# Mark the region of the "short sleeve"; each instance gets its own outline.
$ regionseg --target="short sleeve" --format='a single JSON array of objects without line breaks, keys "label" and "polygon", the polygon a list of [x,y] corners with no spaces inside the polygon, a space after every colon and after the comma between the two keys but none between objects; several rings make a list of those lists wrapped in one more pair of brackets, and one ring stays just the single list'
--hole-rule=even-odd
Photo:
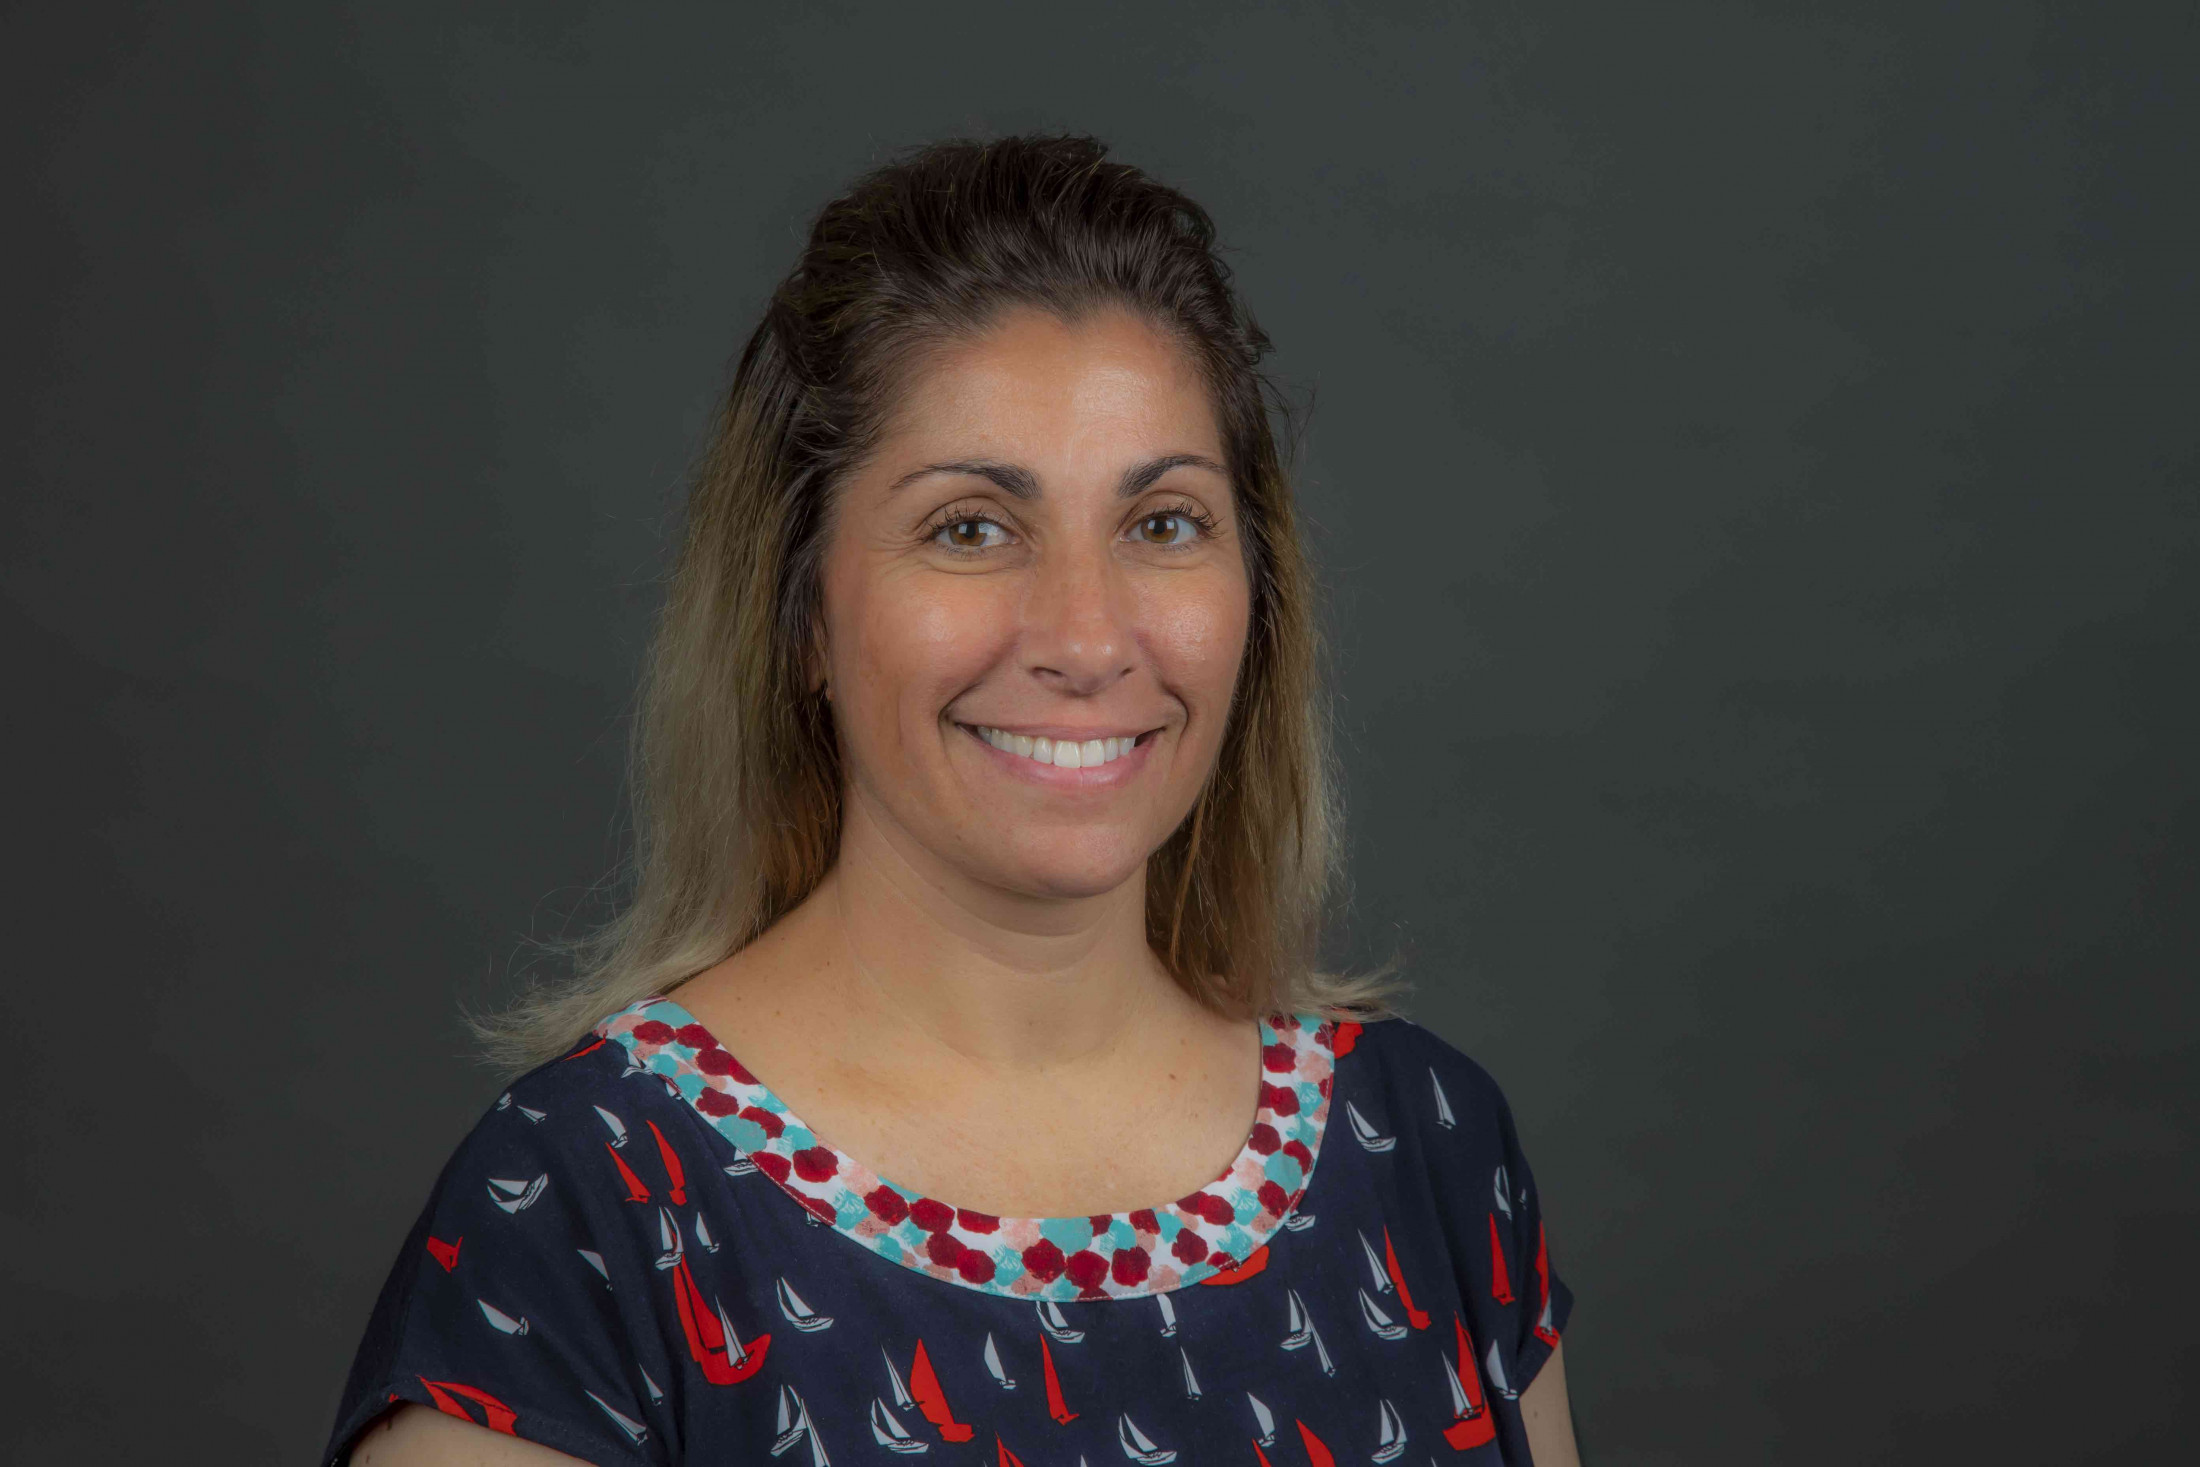
[{"label": "short sleeve", "polygon": [[1495,1079],[1479,1064],[1424,1027],[1407,1023],[1416,1082],[1425,1063],[1443,1099],[1426,1137],[1434,1191],[1477,1356],[1492,1387],[1507,1401],[1523,1393],[1555,1350],[1571,1313],[1574,1296],[1557,1273],[1536,1178],[1520,1141],[1511,1107]]},{"label": "short sleeve", "polygon": [[451,1157],[387,1278],[356,1356],[323,1462],[344,1463],[360,1432],[398,1402],[415,1402],[596,1464],[669,1462],[657,1379],[648,1372],[656,1348],[649,1319],[627,1313],[619,1284],[630,1281],[626,1297],[646,1304],[645,1279],[622,1280],[633,1254],[622,1235],[633,1226],[598,1201],[602,1189],[585,1186],[576,1129],[522,1082],[485,1115]]},{"label": "short sleeve", "polygon": [[1493,1213],[1518,1277],[1510,1281],[1518,1303],[1514,1349],[1518,1388],[1524,1391],[1559,1344],[1573,1305],[1572,1292],[1553,1267],[1540,1193],[1518,1137],[1510,1106],[1493,1082],[1492,1087],[1502,1162],[1491,1180]]}]

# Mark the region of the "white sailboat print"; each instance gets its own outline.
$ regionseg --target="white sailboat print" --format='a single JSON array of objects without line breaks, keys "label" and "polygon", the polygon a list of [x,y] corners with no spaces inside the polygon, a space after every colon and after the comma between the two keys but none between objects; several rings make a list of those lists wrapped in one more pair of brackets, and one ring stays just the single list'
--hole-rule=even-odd
[{"label": "white sailboat print", "polygon": [[1007,1375],[1003,1366],[992,1333],[987,1333],[982,1356],[987,1369],[1003,1390],[1015,1390],[1017,1381]]},{"label": "white sailboat print", "polygon": [[1401,1455],[1407,1443],[1407,1433],[1399,1414],[1388,1400],[1380,1400],[1378,1447],[1371,1455],[1372,1462],[1386,1463]]},{"label": "white sailboat print", "polygon": [[1040,1326],[1055,1341],[1063,1343],[1077,1343],[1084,1339],[1084,1331],[1071,1327],[1057,1303],[1051,1300],[1042,1300],[1036,1305]]},{"label": "white sailboat print", "polygon": [[814,1332],[830,1327],[833,1322],[833,1317],[818,1314],[793,1290],[791,1285],[783,1276],[778,1279],[776,1287],[777,1301],[782,1315],[797,1329],[806,1332]]},{"label": "white sailboat print", "polygon": [[612,1407],[593,1391],[584,1391],[626,1436],[632,1444],[638,1445],[648,1437],[648,1428],[641,1422],[626,1416]]},{"label": "white sailboat print", "polygon": [[802,1398],[791,1386],[781,1385],[777,1408],[777,1434],[770,1452],[776,1457],[806,1439],[810,1445],[812,1467],[829,1467],[829,1460]]},{"label": "white sailboat print", "polygon": [[1119,1417],[1119,1443],[1126,1456],[1146,1467],[1153,1467],[1174,1461],[1177,1455],[1176,1450],[1161,1448],[1144,1434],[1125,1413]]},{"label": "white sailboat print", "polygon": [[704,1248],[706,1252],[714,1253],[719,1250],[719,1244],[708,1230],[704,1215],[699,1210],[695,1219],[694,1230],[698,1244]]},{"label": "white sailboat print", "polygon": [[1383,1340],[1390,1341],[1402,1338],[1409,1332],[1406,1325],[1393,1322],[1374,1302],[1364,1290],[1358,1290],[1357,1295],[1363,1319],[1370,1331]]},{"label": "white sailboat print", "polygon": [[735,1177],[749,1175],[757,1170],[755,1162],[746,1155],[739,1155],[733,1163],[725,1165],[722,1169],[726,1175]]},{"label": "white sailboat print", "polygon": [[[539,1123],[546,1118],[547,1112],[522,1105],[517,1107],[519,1113],[533,1123]],[[495,1109],[501,1112],[513,1107],[514,1103],[511,1093],[507,1090],[497,1101]]]},{"label": "white sailboat print", "polygon": [[684,1259],[684,1240],[669,1208],[660,1207],[660,1245],[662,1250],[655,1262],[657,1270],[668,1270],[678,1265]]},{"label": "white sailboat print", "polygon": [[1447,1129],[1455,1128],[1455,1117],[1435,1070],[1432,1066],[1429,1071],[1435,1098],[1437,1113],[1437,1124]]},{"label": "white sailboat print", "polygon": [[902,1426],[882,1400],[875,1397],[870,1412],[870,1425],[877,1444],[896,1454],[914,1454],[928,1451],[930,1443],[911,1436]]},{"label": "white sailboat print", "polygon": [[1315,1215],[1294,1211],[1283,1220],[1283,1227],[1291,1231],[1302,1231],[1315,1225],[1316,1221]]},{"label": "white sailboat print", "polygon": [[1258,1444],[1262,1446],[1273,1445],[1275,1434],[1274,1418],[1268,1407],[1248,1391],[1247,1398],[1260,1430]]},{"label": "white sailboat print", "polygon": [[601,1254],[592,1250],[584,1249],[576,1249],[580,1256],[601,1276],[608,1287],[610,1283],[607,1266]]},{"label": "white sailboat print", "polygon": [[1508,1196],[1508,1188],[1509,1180],[1506,1169],[1502,1163],[1495,1168],[1493,1176],[1493,1188],[1495,1204],[1509,1221],[1513,1216],[1512,1204]]},{"label": "white sailboat print", "polygon": [[1480,1406],[1469,1396],[1448,1356],[1439,1356],[1446,1378],[1454,1416],[1458,1420],[1467,1420],[1480,1415],[1484,1407]]},{"label": "white sailboat print", "polygon": [[516,1319],[483,1300],[477,1299],[477,1304],[489,1324],[500,1331],[509,1335],[520,1336],[529,1333],[529,1323],[524,1316]]},{"label": "white sailboat print", "polygon": [[1180,1356],[1187,1399],[1196,1400],[1201,1399],[1201,1391],[1186,1351],[1180,1346]]},{"label": "white sailboat print", "polygon": [[1286,1350],[1298,1350],[1310,1342],[1315,1346],[1320,1367],[1325,1375],[1335,1376],[1335,1366],[1297,1290],[1287,1290],[1289,1310],[1288,1332],[1280,1346]]},{"label": "white sailboat print", "polygon": [[546,1172],[531,1180],[489,1178],[487,1183],[489,1195],[497,1207],[509,1214],[515,1214],[533,1204],[547,1187],[548,1177]]},{"label": "white sailboat print", "polygon": [[1393,1286],[1382,1260],[1374,1251],[1371,1244],[1363,1232],[1356,1230],[1377,1293],[1386,1293],[1391,1291]]},{"label": "white sailboat print", "polygon": [[1485,1359],[1485,1372],[1492,1387],[1501,1397],[1508,1400],[1517,1399],[1518,1391],[1511,1386],[1505,1372],[1497,1341],[1493,1339]]},{"label": "white sailboat print", "polygon": [[638,1366],[641,1375],[650,1398],[653,1403],[661,1403],[664,1399],[664,1393],[647,1371]]},{"label": "white sailboat print", "polygon": [[1371,1152],[1387,1152],[1397,1144],[1395,1136],[1382,1136],[1349,1099],[1346,1103],[1346,1112],[1353,1133],[1363,1148]]},{"label": "white sailboat print", "polygon": [[619,1117],[604,1107],[599,1105],[592,1107],[608,1129],[613,1139],[609,1144],[614,1148],[623,1148],[629,1139],[626,1128]]},{"label": "white sailboat print", "polygon": [[881,1351],[889,1376],[894,1404],[897,1410],[906,1411],[913,1408],[915,1403],[907,1390],[904,1382],[893,1362],[882,1347]]},{"label": "white sailboat print", "polygon": [[790,1388],[782,1383],[777,1397],[776,1436],[771,1450],[773,1455],[778,1455],[801,1440],[806,1433],[806,1423],[799,1412],[790,1406]]},{"label": "white sailboat print", "polygon": [[714,1295],[713,1302],[724,1338],[726,1358],[730,1366],[737,1367],[746,1362],[746,1349],[741,1343],[721,1300]]},{"label": "white sailboat print", "polygon": [[1172,1301],[1167,1293],[1155,1294],[1163,1322],[1160,1332],[1163,1337],[1172,1337],[1178,1332],[1178,1325]]}]

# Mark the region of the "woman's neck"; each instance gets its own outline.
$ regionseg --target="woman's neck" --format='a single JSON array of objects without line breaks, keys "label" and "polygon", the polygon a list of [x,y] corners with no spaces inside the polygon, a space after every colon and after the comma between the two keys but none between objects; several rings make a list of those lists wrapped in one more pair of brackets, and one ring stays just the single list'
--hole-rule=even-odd
[{"label": "woman's neck", "polygon": [[[849,801],[837,865],[813,893],[753,946],[725,964],[744,1004],[769,1004],[843,1056],[878,1056],[861,1067],[929,1071],[936,1063],[988,1072],[1003,1081],[1119,1065],[1140,1038],[1181,1025],[1199,1006],[1173,982],[1147,943],[1143,870],[1111,892],[1073,899],[1037,898],[976,883],[903,838],[862,800]],[[736,1000],[712,979],[715,968],[697,986]]]}]

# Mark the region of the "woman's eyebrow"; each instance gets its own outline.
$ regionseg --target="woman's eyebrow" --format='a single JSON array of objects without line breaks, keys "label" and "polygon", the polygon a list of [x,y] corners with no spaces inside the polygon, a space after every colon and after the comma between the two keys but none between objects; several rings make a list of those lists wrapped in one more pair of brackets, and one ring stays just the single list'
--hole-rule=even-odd
[{"label": "woman's eyebrow", "polygon": [[1201,455],[1188,453],[1179,453],[1156,458],[1125,473],[1118,490],[1119,497],[1132,497],[1152,486],[1162,475],[1177,467],[1195,467],[1207,469],[1228,479],[1227,470],[1220,464]]},{"label": "woman's eyebrow", "polygon": [[1019,499],[1031,499],[1039,494],[1039,486],[1035,475],[1021,466],[988,460],[965,460],[930,464],[914,470],[898,478],[888,491],[890,495],[920,479],[935,474],[974,476],[988,479],[1004,491]]},{"label": "woman's eyebrow", "polygon": [[[888,490],[890,495],[918,480],[934,474],[964,475],[985,478],[1017,499],[1037,498],[1041,490],[1036,476],[1023,466],[990,460],[960,460],[925,465],[899,477]],[[1118,489],[1118,497],[1130,498],[1144,491],[1170,470],[1180,467],[1199,467],[1227,476],[1224,466],[1200,454],[1181,453],[1162,456],[1135,466],[1125,472]]]}]

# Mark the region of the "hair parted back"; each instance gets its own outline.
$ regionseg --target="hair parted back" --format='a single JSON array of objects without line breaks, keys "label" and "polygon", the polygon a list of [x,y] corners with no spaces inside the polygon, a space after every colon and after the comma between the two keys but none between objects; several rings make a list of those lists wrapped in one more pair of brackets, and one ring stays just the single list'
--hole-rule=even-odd
[{"label": "hair parted back", "polygon": [[1340,830],[1311,570],[1299,534],[1275,425],[1288,411],[1259,368],[1270,342],[1237,299],[1208,214],[1186,195],[1119,161],[1088,136],[936,142],[873,171],[824,208],[742,354],[690,493],[685,533],[643,673],[629,761],[634,827],[630,901],[607,925],[560,946],[575,960],[570,979],[534,988],[507,1011],[474,1022],[491,1060],[515,1071],[563,1053],[607,1013],[674,987],[747,945],[810,894],[837,858],[843,775],[828,703],[812,689],[822,559],[833,490],[873,448],[901,382],[926,348],[979,334],[1013,307],[1039,308],[1071,321],[1105,307],[1132,309],[1190,352],[1215,400],[1251,586],[1250,634],[1218,763],[1189,816],[1147,863],[1148,939],[1178,983],[1214,1011],[1240,1017],[1278,1007],[1370,1016],[1385,1012],[1395,985],[1381,973],[1350,977],[1319,972],[1315,950],[1339,864]]}]

